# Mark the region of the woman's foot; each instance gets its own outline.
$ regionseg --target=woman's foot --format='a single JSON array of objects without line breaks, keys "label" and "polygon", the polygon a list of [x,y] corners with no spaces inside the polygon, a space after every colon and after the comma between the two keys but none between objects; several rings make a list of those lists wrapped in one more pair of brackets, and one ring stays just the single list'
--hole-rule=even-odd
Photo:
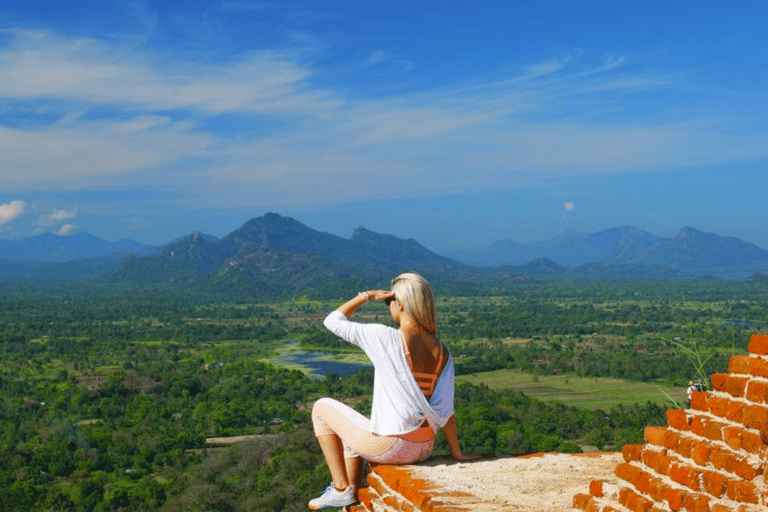
[{"label": "woman's foot", "polygon": [[332,483],[331,483],[320,497],[314,499],[309,502],[309,509],[316,510],[329,507],[344,507],[355,503],[356,501],[354,489],[351,485],[341,491],[337,490]]}]

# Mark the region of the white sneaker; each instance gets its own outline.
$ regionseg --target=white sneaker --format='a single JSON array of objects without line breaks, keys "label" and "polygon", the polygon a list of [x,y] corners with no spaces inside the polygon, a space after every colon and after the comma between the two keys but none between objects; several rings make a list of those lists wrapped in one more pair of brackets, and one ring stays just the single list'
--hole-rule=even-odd
[{"label": "white sneaker", "polygon": [[320,497],[311,500],[308,505],[310,509],[315,510],[331,507],[342,507],[356,503],[356,500],[353,486],[348,486],[345,490],[341,491],[336,490],[332,482]]}]

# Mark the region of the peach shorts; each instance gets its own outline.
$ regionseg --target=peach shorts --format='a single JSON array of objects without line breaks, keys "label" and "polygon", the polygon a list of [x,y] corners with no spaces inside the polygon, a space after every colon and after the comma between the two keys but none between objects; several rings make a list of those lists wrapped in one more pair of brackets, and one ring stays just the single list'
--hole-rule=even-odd
[{"label": "peach shorts", "polygon": [[361,457],[366,460],[383,464],[406,464],[424,461],[430,457],[434,448],[434,437],[421,442],[409,441],[397,436],[384,436],[371,432],[369,419],[345,404],[329,398],[323,398],[314,403],[312,417],[315,435],[319,437],[324,435],[335,434],[340,438],[344,447],[344,458]]}]

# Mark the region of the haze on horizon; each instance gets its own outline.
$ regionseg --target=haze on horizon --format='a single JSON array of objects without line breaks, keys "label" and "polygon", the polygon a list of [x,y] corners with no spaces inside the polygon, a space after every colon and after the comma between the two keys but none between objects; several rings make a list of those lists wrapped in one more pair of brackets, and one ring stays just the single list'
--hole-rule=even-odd
[{"label": "haze on horizon", "polygon": [[109,240],[128,238],[155,246],[196,231],[222,236],[270,210],[294,218],[313,228],[348,238],[356,226],[415,240],[437,252],[482,248],[501,238],[524,242],[552,239],[568,229],[590,233],[626,224],[669,238],[685,226],[738,238],[768,249],[768,209],[761,193],[768,188],[767,81],[762,63],[768,61],[768,4],[750,0],[726,6],[719,2],[591,2],[587,9],[569,1],[513,2],[377,2],[288,0],[284,2],[84,0],[34,3],[8,0],[0,10],[0,238],[20,238],[43,232],[66,234],[84,231]]}]

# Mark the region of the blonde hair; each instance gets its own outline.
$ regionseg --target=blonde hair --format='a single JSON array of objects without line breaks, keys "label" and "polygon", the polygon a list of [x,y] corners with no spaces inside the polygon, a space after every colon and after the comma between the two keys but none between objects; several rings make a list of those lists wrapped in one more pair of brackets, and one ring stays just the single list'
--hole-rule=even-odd
[{"label": "blonde hair", "polygon": [[410,316],[423,328],[433,336],[436,332],[436,316],[434,302],[434,297],[429,285],[423,277],[415,273],[404,273],[392,280],[392,286],[391,290],[395,293],[395,298],[403,305],[404,311]]}]

